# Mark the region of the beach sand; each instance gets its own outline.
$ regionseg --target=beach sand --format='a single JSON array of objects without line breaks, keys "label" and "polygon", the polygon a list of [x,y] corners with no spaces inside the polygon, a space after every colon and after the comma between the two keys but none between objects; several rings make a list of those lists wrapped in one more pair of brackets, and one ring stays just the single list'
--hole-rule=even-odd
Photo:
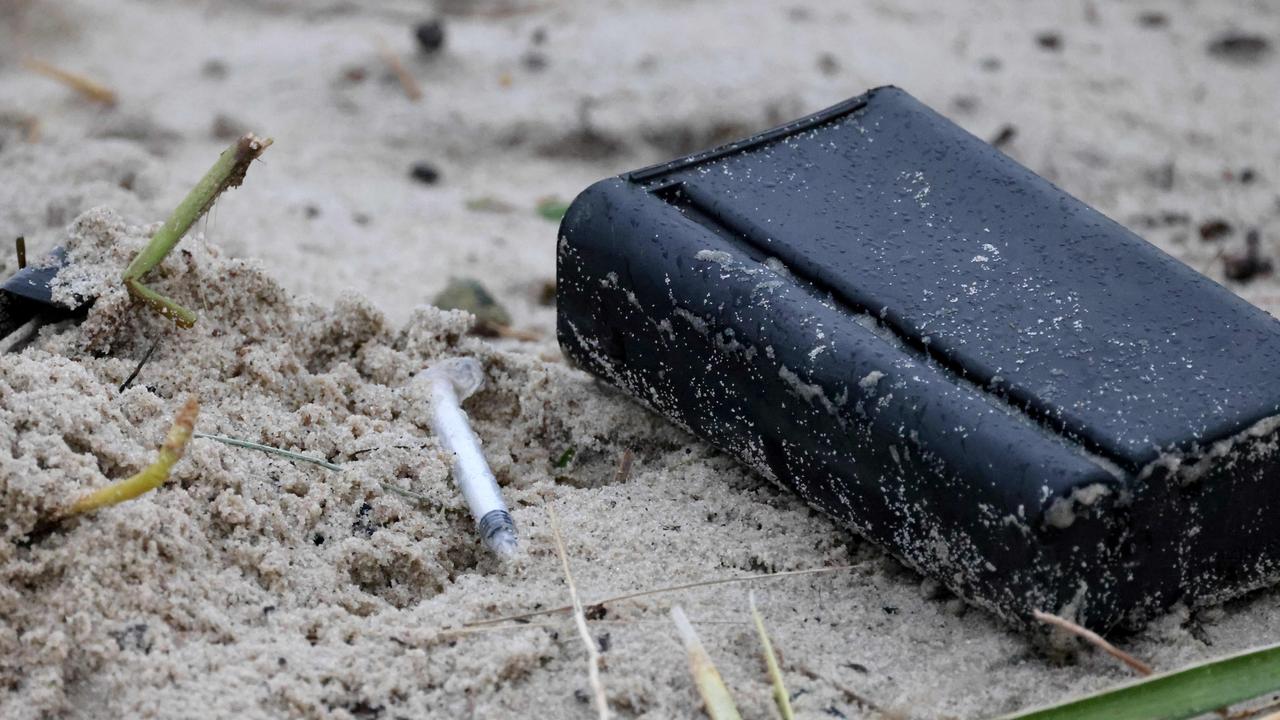
[{"label": "beach sand", "polygon": [[[84,324],[47,326],[27,350],[0,359],[0,715],[7,718],[188,717],[592,717],[585,650],[567,614],[465,631],[463,623],[563,606],[570,601],[547,518],[557,511],[577,587],[587,603],[624,593],[712,579],[835,566],[849,569],[662,593],[608,605],[589,622],[604,657],[603,685],[617,717],[700,717],[701,710],[668,609],[684,606],[747,717],[771,717],[770,690],[746,604],[751,589],[769,625],[800,718],[982,718],[1116,684],[1130,676],[1112,660],[1086,650],[1051,655],[739,465],[564,362],[554,340],[554,307],[542,295],[553,278],[556,225],[534,210],[547,197],[567,201],[593,180],[746,135],[884,84],[897,84],[1048,178],[1269,312],[1280,310],[1280,285],[1273,276],[1227,280],[1223,259],[1241,252],[1252,229],[1269,258],[1280,243],[1280,10],[1266,2],[1216,3],[643,2],[187,2],[0,1],[0,243],[25,234],[32,258],[61,243],[82,269],[66,288],[102,294]],[[412,374],[434,359],[469,354],[486,364],[487,386],[465,404],[522,533],[523,552],[507,564],[485,554],[429,426]],[[154,285],[198,312],[198,324],[184,331],[133,305],[114,278],[221,150],[246,129],[276,142],[154,275]],[[1119,642],[1161,670],[1280,639],[1280,591],[1264,590],[1216,608],[1173,612]],[[197,428],[304,452],[343,465],[339,472],[196,438],[164,487],[137,499],[70,522],[32,543],[20,538],[79,494],[145,467],[181,403],[192,394],[202,403]],[[535,340],[477,338],[468,314],[428,306],[452,276],[480,278]],[[29,56],[84,74],[116,90],[117,106],[107,109],[23,67]],[[415,47],[414,24],[443,17],[445,48],[429,57]],[[384,60],[384,49],[400,57],[424,95],[412,103]],[[157,339],[157,350],[128,390],[117,389]],[[421,504],[384,491],[386,482],[427,496]],[[415,162],[439,171],[434,184],[410,177]],[[616,472],[625,449],[636,457],[626,478]],[[1270,41],[1221,43],[1233,33]]]}]

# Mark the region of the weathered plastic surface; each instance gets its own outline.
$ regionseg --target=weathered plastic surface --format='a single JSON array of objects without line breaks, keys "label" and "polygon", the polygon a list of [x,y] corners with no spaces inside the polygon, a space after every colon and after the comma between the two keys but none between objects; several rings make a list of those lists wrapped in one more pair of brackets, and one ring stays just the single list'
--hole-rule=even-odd
[{"label": "weathered plastic surface", "polygon": [[64,250],[59,246],[38,263],[24,267],[0,284],[0,338],[4,337],[38,315],[54,319],[73,314],[87,304],[82,301],[73,309],[53,301],[51,283],[56,275],[65,265],[66,259]]},{"label": "weathered plastic surface", "polygon": [[1180,601],[1196,606],[1276,581],[1280,567],[1280,484],[1275,416],[1280,413],[1280,323],[965,132],[897,88],[882,88],[741,143],[596,183],[575,200],[561,226],[558,260],[558,335],[568,357],[803,497],[966,598],[1015,623],[1026,623],[1033,608],[1059,612],[1097,628],[1137,624]]}]

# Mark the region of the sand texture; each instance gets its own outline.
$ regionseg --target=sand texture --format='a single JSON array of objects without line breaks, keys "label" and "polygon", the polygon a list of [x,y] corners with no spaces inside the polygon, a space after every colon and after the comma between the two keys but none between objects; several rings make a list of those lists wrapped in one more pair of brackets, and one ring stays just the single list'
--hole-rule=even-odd
[{"label": "sand texture", "polygon": [[[577,587],[586,600],[695,581],[844,565],[850,569],[664,593],[610,604],[588,621],[604,657],[603,684],[616,717],[701,717],[669,607],[685,608],[748,718],[773,717],[745,593],[755,590],[801,718],[981,718],[1127,680],[1127,670],[1090,651],[1053,654],[965,604],[751,472],[565,362],[554,340],[554,305],[543,295],[554,276],[556,225],[534,210],[546,197],[566,201],[591,181],[747,134],[892,82],[1263,309],[1280,310],[1280,281],[1238,263],[1253,231],[1261,258],[1275,258],[1280,228],[1280,9],[1271,3],[851,2],[456,2],[0,0],[0,248],[24,234],[32,257],[63,244],[75,263],[61,290],[99,296],[84,322],[45,326],[29,348],[0,358],[0,718],[251,718],[592,717],[585,648],[563,613],[465,633],[463,623],[568,604],[547,510],[558,513]],[[483,361],[487,385],[464,404],[522,533],[523,552],[505,565],[486,554],[429,429],[426,400],[410,378],[433,360],[461,354]],[[247,129],[276,142],[148,281],[199,314],[195,328],[180,330],[132,302],[115,278],[224,146]],[[1119,643],[1162,670],[1280,638],[1280,591],[1264,590],[1217,608],[1173,612]],[[80,495],[149,464],[177,408],[192,394],[202,403],[197,428],[307,453],[343,466],[338,472],[197,438],[159,490],[24,540],[33,528]],[[528,339],[480,337],[469,314],[428,306],[453,276],[480,278]],[[117,91],[117,105],[105,108],[23,67],[30,56],[88,75]],[[445,19],[445,47],[429,57],[415,47],[413,24],[434,16]],[[424,93],[412,103],[384,60],[382,47],[399,56]],[[155,352],[128,390],[117,389],[155,341]],[[417,503],[383,489],[385,482],[426,496]],[[625,478],[616,471],[626,449],[636,458]],[[1221,42],[1232,33],[1264,42]],[[16,268],[3,249],[0,274]]]}]

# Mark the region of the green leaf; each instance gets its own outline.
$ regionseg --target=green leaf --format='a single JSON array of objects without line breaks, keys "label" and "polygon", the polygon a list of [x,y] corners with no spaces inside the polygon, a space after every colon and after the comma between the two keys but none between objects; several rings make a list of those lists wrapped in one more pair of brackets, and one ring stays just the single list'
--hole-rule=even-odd
[{"label": "green leaf", "polygon": [[576,453],[576,447],[570,446],[564,451],[554,463],[554,467],[558,469],[562,469],[568,466],[573,459]]},{"label": "green leaf", "polygon": [[1174,720],[1193,717],[1280,690],[1280,644],[1255,649],[1171,672],[1157,674],[1110,689],[1055,705],[1004,716],[999,720],[1068,720],[1106,718],[1110,720]]}]

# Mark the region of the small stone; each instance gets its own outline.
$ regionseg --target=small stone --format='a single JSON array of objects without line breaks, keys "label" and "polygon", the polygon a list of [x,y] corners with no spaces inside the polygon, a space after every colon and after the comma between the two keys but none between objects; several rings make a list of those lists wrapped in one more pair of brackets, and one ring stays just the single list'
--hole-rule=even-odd
[{"label": "small stone", "polygon": [[549,61],[546,55],[537,51],[529,51],[522,56],[521,61],[523,66],[529,71],[536,72],[543,70],[548,66]]},{"label": "small stone", "polygon": [[425,184],[432,185],[437,183],[440,178],[440,171],[434,166],[425,162],[418,162],[412,166],[410,175],[414,179]]},{"label": "small stone", "polygon": [[557,288],[555,280],[544,280],[540,287],[538,295],[538,304],[545,307],[553,306],[556,301],[556,290]]},{"label": "small stone", "polygon": [[1002,148],[1015,139],[1017,135],[1017,128],[1011,124],[1005,124],[999,129],[994,137],[990,140],[990,144],[996,148]]},{"label": "small stone", "polygon": [[228,67],[224,61],[215,58],[207,60],[201,68],[202,75],[208,78],[219,80],[224,79],[228,73]]},{"label": "small stone", "polygon": [[1157,11],[1147,11],[1140,13],[1137,17],[1137,22],[1141,27],[1153,29],[1166,27],[1168,24],[1168,18],[1165,13]]},{"label": "small stone", "polygon": [[984,71],[991,72],[995,72],[1001,69],[1003,64],[1000,58],[992,56],[983,58],[980,62],[980,66]]},{"label": "small stone", "polygon": [[1270,42],[1265,36],[1232,31],[1222,34],[1210,42],[1207,49],[1210,55],[1219,59],[1236,64],[1243,65],[1254,64],[1260,61],[1270,53],[1271,49]]},{"label": "small stone", "polygon": [[1057,51],[1061,49],[1062,45],[1062,38],[1059,33],[1051,31],[1047,31],[1038,34],[1036,37],[1036,42],[1039,47],[1048,51]]},{"label": "small stone", "polygon": [[478,280],[467,278],[451,278],[447,286],[433,299],[432,304],[442,309],[458,309],[467,311],[475,315],[483,329],[491,329],[495,326],[505,327],[512,323],[508,312],[487,290]]},{"label": "small stone", "polygon": [[1199,227],[1199,235],[1202,241],[1209,242],[1215,242],[1233,233],[1233,226],[1222,218],[1215,218],[1203,222]]},{"label": "small stone", "polygon": [[433,19],[416,25],[414,32],[420,51],[425,54],[430,55],[437,53],[443,48],[445,40],[445,33],[443,21],[439,19]]},{"label": "small stone", "polygon": [[1246,247],[1243,253],[1231,253],[1223,256],[1224,274],[1230,280],[1241,282],[1247,282],[1259,276],[1268,275],[1272,272],[1273,266],[1271,259],[1261,255],[1260,248],[1260,238],[1258,230],[1252,228],[1246,235]]},{"label": "small stone", "polygon": [[817,67],[822,74],[828,76],[835,76],[840,70],[840,65],[835,55],[829,52],[824,52],[819,55],[817,59]]},{"label": "small stone", "polygon": [[347,83],[356,84],[363,82],[368,77],[368,70],[364,66],[356,65],[350,65],[343,69],[342,73],[342,77]]}]

